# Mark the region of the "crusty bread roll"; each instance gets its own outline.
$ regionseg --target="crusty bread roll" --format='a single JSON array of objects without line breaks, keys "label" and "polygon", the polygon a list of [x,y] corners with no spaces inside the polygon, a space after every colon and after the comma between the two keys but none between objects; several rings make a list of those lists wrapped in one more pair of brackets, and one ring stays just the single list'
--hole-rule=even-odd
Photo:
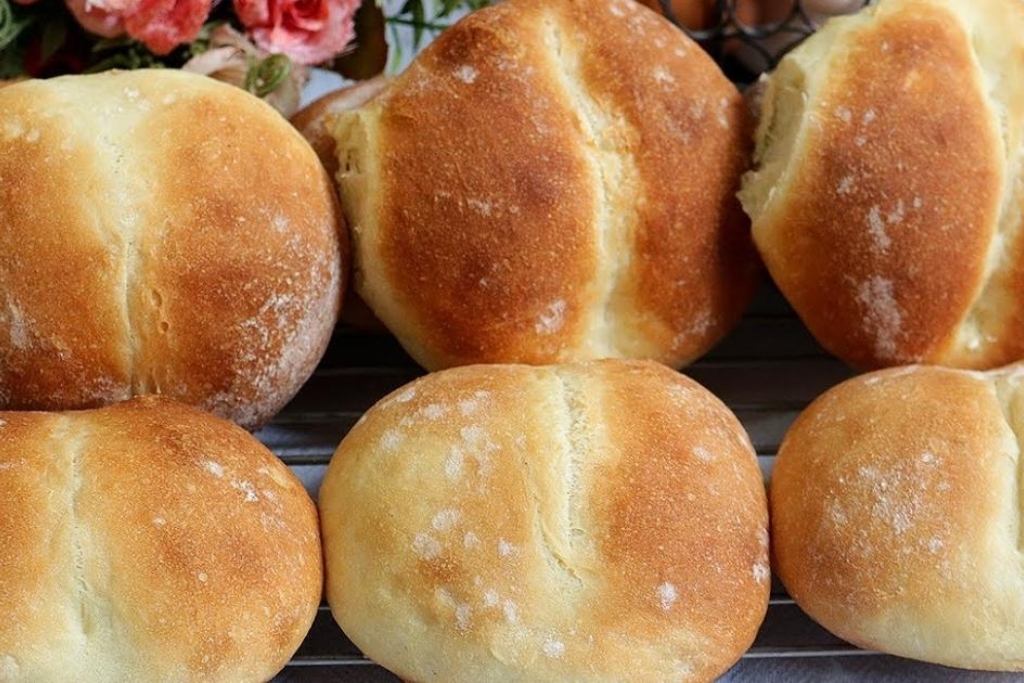
[{"label": "crusty bread roll", "polygon": [[838,636],[863,647],[956,667],[1024,671],[1024,574],[1021,570],[1021,437],[1024,433],[1024,365],[986,373],[921,366],[885,370],[849,380],[818,399],[798,418],[781,445],[770,486],[773,551],[776,571],[791,595],[808,614]]},{"label": "crusty bread roll", "polygon": [[336,620],[364,653],[408,681],[708,681],[728,668],[751,643],[765,613],[769,591],[767,512],[763,483],[751,445],[739,422],[722,403],[699,385],[654,362],[606,361],[565,366],[470,366],[430,375],[396,392],[371,409],[342,442],[327,470],[319,498],[326,567],[326,593]]},{"label": "crusty bread roll", "polygon": [[290,118],[290,122],[309,142],[332,178],[338,173],[339,166],[335,137],[329,133],[328,123],[329,119],[341,112],[359,108],[378,95],[390,81],[389,77],[381,75],[328,93],[315,100],[297,112]]},{"label": "crusty bread roll", "polygon": [[55,409],[97,406],[142,393],[162,393],[252,427],[264,422],[298,390],[322,356],[335,322],[343,286],[343,237],[331,183],[306,141],[271,108],[239,88],[171,69],[68,77],[14,84],[0,92],[0,408]]},{"label": "crusty bread roll", "polygon": [[746,163],[749,115],[739,93],[704,52],[666,20],[631,0],[567,1],[513,0],[473,13],[440,36],[383,93],[355,112],[340,112],[332,129],[338,142],[343,207],[353,231],[356,289],[415,359],[429,369],[480,362],[547,363],[601,357],[648,357],[677,367],[703,353],[734,324],[751,295],[759,271],[744,217],[734,194]]},{"label": "crusty bread roll", "polygon": [[1016,0],[882,0],[858,14],[833,21],[784,59],[769,81],[757,134],[756,170],[747,177],[740,197],[753,220],[753,236],[775,281],[822,345],[861,369],[918,361],[987,369],[1024,358],[1024,165],[1024,4]]},{"label": "crusty bread roll", "polygon": [[[339,169],[335,138],[329,132],[328,121],[339,112],[358,108],[380,93],[390,81],[389,77],[382,75],[326,94],[315,100],[292,116],[290,121],[309,142],[331,177],[335,177]],[[387,328],[376,317],[367,305],[353,289],[347,289],[340,321],[362,331],[377,333],[387,333]]]},{"label": "crusty bread roll", "polygon": [[266,681],[285,665],[310,627],[321,598],[322,574],[316,511],[307,493],[287,468],[253,437],[230,423],[166,399],[148,396],[107,408],[77,413],[0,413],[0,539],[0,681],[62,682],[159,681]]}]

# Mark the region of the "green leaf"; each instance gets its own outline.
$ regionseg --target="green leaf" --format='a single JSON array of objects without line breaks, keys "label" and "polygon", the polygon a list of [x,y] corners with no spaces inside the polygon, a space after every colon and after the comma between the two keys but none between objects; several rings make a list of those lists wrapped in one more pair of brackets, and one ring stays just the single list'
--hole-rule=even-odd
[{"label": "green leaf", "polygon": [[68,36],[68,19],[66,14],[55,14],[51,20],[43,24],[41,36],[41,61],[45,63],[48,60],[66,43]]},{"label": "green leaf", "polygon": [[355,80],[363,80],[371,78],[381,73],[387,65],[389,47],[385,35],[386,20],[382,10],[375,2],[363,2],[355,14],[355,44],[354,49],[341,55],[334,60],[331,68],[347,78]]}]

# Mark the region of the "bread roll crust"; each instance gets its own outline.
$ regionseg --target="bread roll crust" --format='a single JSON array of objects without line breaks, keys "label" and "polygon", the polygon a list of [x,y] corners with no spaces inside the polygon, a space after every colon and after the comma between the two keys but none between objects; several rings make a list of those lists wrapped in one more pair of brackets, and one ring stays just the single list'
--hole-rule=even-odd
[{"label": "bread roll crust", "polygon": [[769,589],[764,488],[750,443],[735,417],[701,386],[655,363],[608,361],[574,366],[472,366],[427,376],[385,398],[345,438],[329,466],[319,497],[329,600],[335,618],[363,652],[408,681],[710,680],[730,666],[749,645],[765,613]]},{"label": "bread roll crust", "polygon": [[770,485],[774,569],[801,609],[835,634],[862,647],[960,668],[1024,671],[1024,577],[1019,570],[1021,544],[1020,439],[1024,432],[1024,367],[1019,365],[985,374],[923,366],[887,370],[852,379],[827,392],[800,415],[781,445]]},{"label": "bread roll crust", "polygon": [[207,78],[167,70],[69,77],[11,85],[0,94],[0,356],[0,405],[16,409],[56,409],[97,406],[142,393],[163,393],[251,427],[259,426],[284,405],[313,370],[327,345],[340,305],[346,244],[331,183],[308,144],[268,106],[245,92]]},{"label": "bread roll crust", "polygon": [[1016,295],[1021,247],[1024,199],[1021,171],[1024,129],[1024,7],[1008,0],[885,0],[852,17],[834,20],[784,60],[768,82],[755,159],[759,169],[746,177],[741,197],[753,219],[753,237],[776,282],[819,341],[829,350],[857,367],[868,368],[922,361],[974,368],[990,368],[1024,357],[1022,303]]},{"label": "bread roll crust", "polygon": [[758,272],[744,217],[733,195],[745,163],[749,122],[741,96],[705,54],[669,22],[635,3],[621,1],[545,3],[538,0],[516,0],[472,14],[441,36],[380,96],[359,111],[340,114],[334,127],[342,167],[339,180],[356,247],[356,288],[417,361],[432,369],[476,362],[553,362],[599,357],[647,357],[678,366],[705,352],[735,321],[751,295]]},{"label": "bread roll crust", "polygon": [[78,681],[148,680],[268,681],[285,665],[309,629],[320,601],[322,574],[316,510],[299,481],[257,441],[234,425],[164,399],[147,397],[99,410],[76,413],[0,413],[0,490],[6,503],[0,510],[0,534],[6,549],[0,556],[0,608],[6,616],[0,628],[0,678],[7,680],[64,681],[72,671]]}]

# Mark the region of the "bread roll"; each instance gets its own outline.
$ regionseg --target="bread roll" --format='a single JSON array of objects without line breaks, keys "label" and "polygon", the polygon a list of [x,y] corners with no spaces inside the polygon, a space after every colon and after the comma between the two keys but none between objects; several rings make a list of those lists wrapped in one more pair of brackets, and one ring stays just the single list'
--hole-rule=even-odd
[{"label": "bread roll", "polygon": [[733,196],[746,163],[749,115],[740,94],[705,53],[665,19],[629,0],[568,1],[514,0],[473,13],[440,36],[384,92],[358,111],[339,113],[333,130],[338,142],[343,206],[353,230],[356,289],[414,358],[428,369],[482,362],[550,363],[601,357],[651,358],[678,367],[708,350],[736,321],[753,291],[758,269],[743,215]]},{"label": "bread roll", "polygon": [[294,114],[290,119],[293,126],[307,139],[331,177],[335,176],[339,169],[335,138],[329,132],[328,121],[338,113],[355,109],[367,103],[383,90],[391,79],[384,75],[332,91],[318,98]]},{"label": "bread roll", "polygon": [[328,467],[319,497],[326,566],[326,593],[336,620],[363,652],[407,681],[707,681],[726,670],[750,644],[765,614],[769,590],[766,502],[762,480],[751,445],[741,425],[723,404],[696,383],[652,362],[606,361],[564,366],[473,366],[430,375],[392,394],[368,412],[343,441]]},{"label": "bread roll", "polygon": [[983,369],[1024,358],[1024,174],[1024,4],[1016,0],[883,0],[856,15],[832,21],[783,60],[769,82],[757,133],[756,170],[747,177],[740,197],[753,220],[753,236],[775,281],[820,342],[838,356],[863,369],[918,361]]},{"label": "bread roll", "polygon": [[0,680],[44,682],[177,681],[266,681],[282,668],[308,631],[320,602],[322,575],[316,511],[305,490],[285,466],[253,438],[234,425],[165,399],[148,396],[103,409],[74,413],[0,413],[0,540],[0,615]]},{"label": "bread roll", "polygon": [[986,374],[921,366],[882,371],[850,380],[820,397],[798,418],[781,445],[770,486],[773,551],[776,571],[793,598],[809,615],[838,636],[863,647],[950,666],[993,670],[1024,671],[1024,574],[1021,570],[1021,437],[1024,433],[1024,365]]},{"label": "bread roll", "polygon": [[[339,167],[335,138],[329,132],[327,122],[339,112],[357,108],[375,97],[391,80],[385,76],[378,77],[330,92],[315,100],[291,117],[290,121],[310,143],[324,167],[332,178],[337,174]],[[387,333],[387,328],[375,316],[364,301],[353,290],[347,289],[340,321],[362,331],[374,333]]]},{"label": "bread roll", "polygon": [[264,422],[290,399],[313,370],[325,348],[337,315],[344,280],[343,243],[332,185],[306,141],[271,108],[244,91],[203,77],[171,69],[68,77],[19,83],[0,89],[0,359],[0,407],[12,409],[62,409],[103,405],[137,394],[162,393],[252,427]]}]

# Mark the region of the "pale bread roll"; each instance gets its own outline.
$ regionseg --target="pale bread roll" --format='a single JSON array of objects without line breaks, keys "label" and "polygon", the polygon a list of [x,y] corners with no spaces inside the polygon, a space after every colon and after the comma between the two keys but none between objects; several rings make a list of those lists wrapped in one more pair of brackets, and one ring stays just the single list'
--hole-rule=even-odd
[{"label": "pale bread roll", "polygon": [[138,394],[162,393],[251,427],[261,425],[286,403],[310,375],[326,347],[338,313],[345,276],[345,238],[331,183],[307,142],[269,106],[240,89],[200,76],[166,68],[22,82],[0,89],[0,359],[0,407],[15,409],[62,409],[103,405]]},{"label": "pale bread roll", "polygon": [[775,281],[815,336],[829,351],[863,369],[918,361],[973,368],[991,368],[1024,358],[1024,79],[1024,4],[1016,0],[883,0],[855,15],[833,20],[784,59],[769,80],[757,133],[756,168],[745,180],[741,198],[753,221],[753,236]]},{"label": "pale bread roll", "polygon": [[[329,131],[328,122],[339,112],[355,109],[365,104],[382,91],[392,79],[383,75],[330,92],[315,100],[293,115],[290,121],[311,145],[329,175],[333,178],[339,170],[339,165],[335,139]],[[368,306],[353,289],[347,289],[340,321],[362,331],[377,333],[387,333],[387,328],[375,316]]]},{"label": "pale bread roll", "polygon": [[315,507],[299,481],[264,446],[235,425],[165,399],[145,397],[104,409],[73,413],[0,413],[0,615],[0,680],[13,682],[208,681],[267,681],[289,660],[309,629],[320,602],[322,581],[321,556]]},{"label": "pale bread roll", "polygon": [[333,129],[338,145],[342,202],[353,234],[356,289],[417,362],[429,369],[484,362],[552,363],[606,357],[649,358],[679,367],[705,352],[734,325],[752,294],[759,272],[747,225],[734,195],[748,158],[749,116],[740,94],[702,50],[664,18],[629,0],[570,1],[512,0],[471,14],[441,35],[386,90],[357,111],[338,113]]},{"label": "pale bread roll", "polygon": [[749,646],[765,614],[769,590],[767,514],[763,483],[749,439],[732,412],[695,382],[652,362],[606,361],[564,366],[472,366],[429,375],[393,393],[369,411],[343,441],[329,465],[319,497],[326,566],[326,594],[336,620],[363,652],[407,681],[707,681],[725,671]]},{"label": "pale bread roll", "polygon": [[1024,672],[1024,574],[1022,567],[1021,485],[1021,438],[1024,434],[1024,366],[1018,365],[987,373],[918,366],[881,371],[849,380],[820,397],[798,418],[781,445],[770,484],[773,555],[778,576],[800,607],[835,635],[866,648],[955,667]]}]

